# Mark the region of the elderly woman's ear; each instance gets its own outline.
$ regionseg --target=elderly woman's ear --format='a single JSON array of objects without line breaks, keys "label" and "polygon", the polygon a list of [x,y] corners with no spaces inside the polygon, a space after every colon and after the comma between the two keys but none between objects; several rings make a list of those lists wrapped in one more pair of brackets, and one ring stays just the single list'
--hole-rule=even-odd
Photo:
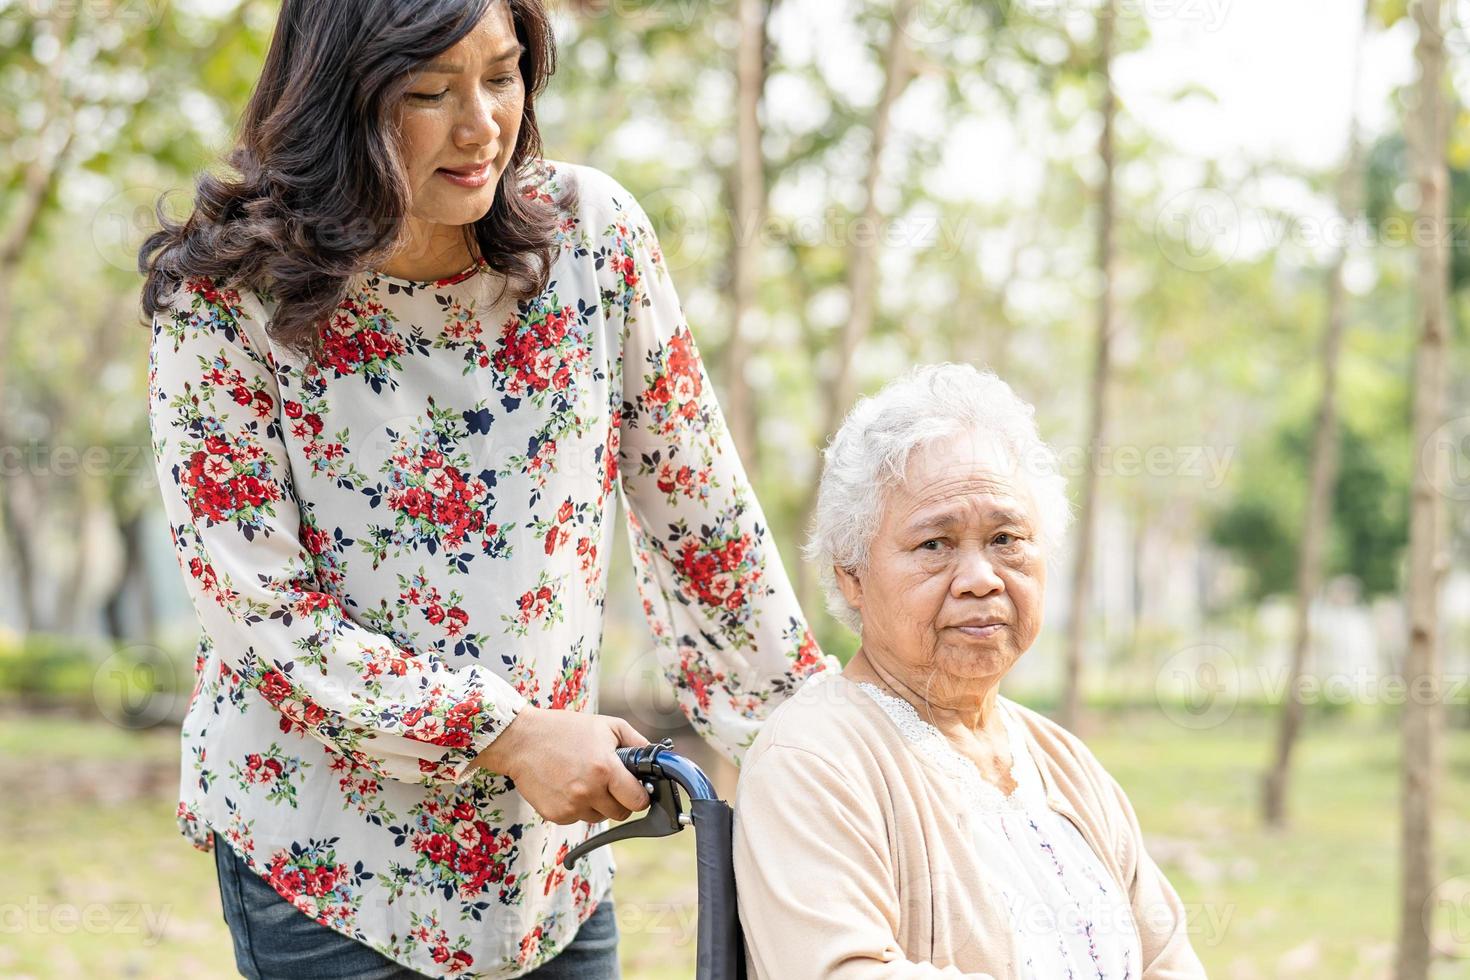
[{"label": "elderly woman's ear", "polygon": [[855,612],[861,611],[862,583],[855,570],[850,570],[834,563],[832,567],[835,580],[840,591],[848,606]]}]

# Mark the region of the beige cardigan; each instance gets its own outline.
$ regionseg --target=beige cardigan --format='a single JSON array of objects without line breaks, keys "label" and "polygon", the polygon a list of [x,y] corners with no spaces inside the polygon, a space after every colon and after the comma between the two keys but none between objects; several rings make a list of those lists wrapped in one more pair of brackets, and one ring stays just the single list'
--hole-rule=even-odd
[{"label": "beige cardigan", "polygon": [[[976,862],[964,806],[955,782],[904,738],[882,708],[845,675],[830,672],[816,675],[772,713],[743,759],[735,804],[734,853],[738,901],[751,980],[963,978],[1009,980],[1019,977],[1008,911]],[[1137,935],[1134,978],[1152,980],[1205,977],[1205,972],[1189,941],[1184,908],[1176,892],[1145,850],[1137,818],[1126,795],[1081,741],[1051,720],[1013,701],[1040,770],[1050,807],[1073,822],[1130,898]]]}]

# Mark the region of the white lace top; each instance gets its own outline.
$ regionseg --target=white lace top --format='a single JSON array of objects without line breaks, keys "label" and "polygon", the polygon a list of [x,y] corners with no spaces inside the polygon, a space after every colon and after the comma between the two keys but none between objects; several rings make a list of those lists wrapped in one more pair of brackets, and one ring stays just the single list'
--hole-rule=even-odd
[{"label": "white lace top", "polygon": [[973,762],[954,748],[937,728],[922,719],[912,705],[867,682],[858,685],[882,707],[908,742],[958,782],[971,805],[966,816],[982,866],[995,869],[993,885],[1004,897],[1010,916],[1022,976],[1046,979],[1124,980],[1138,975],[1130,957],[1136,933],[1128,898],[1069,819],[1048,807],[1040,773],[1008,698],[998,697],[1013,759],[1012,775],[1017,785],[1009,796],[983,777]]}]

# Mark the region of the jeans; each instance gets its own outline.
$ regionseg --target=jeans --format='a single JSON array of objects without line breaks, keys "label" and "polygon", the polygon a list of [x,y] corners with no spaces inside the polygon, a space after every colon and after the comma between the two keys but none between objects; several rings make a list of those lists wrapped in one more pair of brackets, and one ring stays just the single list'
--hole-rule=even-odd
[{"label": "jeans", "polygon": [[[231,931],[237,968],[246,980],[412,980],[425,976],[392,961],[375,950],[309,918],[274,891],[270,884],[249,868],[222,836],[214,833],[214,855],[225,920]],[[619,936],[610,894],[583,923],[571,942],[548,963],[522,976],[526,980],[621,980],[617,949]]]}]

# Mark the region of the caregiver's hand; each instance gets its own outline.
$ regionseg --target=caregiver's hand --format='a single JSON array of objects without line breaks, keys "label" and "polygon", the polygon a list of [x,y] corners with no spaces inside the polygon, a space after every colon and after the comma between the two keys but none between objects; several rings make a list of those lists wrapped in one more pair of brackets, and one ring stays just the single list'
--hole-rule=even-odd
[{"label": "caregiver's hand", "polygon": [[638,780],[622,765],[615,752],[618,747],[647,745],[648,741],[622,718],[574,711],[538,708],[527,705],[520,710],[512,722],[474,761],[483,768],[511,776],[516,788],[542,817],[556,824],[626,819],[632,812],[647,808],[651,802]]}]

